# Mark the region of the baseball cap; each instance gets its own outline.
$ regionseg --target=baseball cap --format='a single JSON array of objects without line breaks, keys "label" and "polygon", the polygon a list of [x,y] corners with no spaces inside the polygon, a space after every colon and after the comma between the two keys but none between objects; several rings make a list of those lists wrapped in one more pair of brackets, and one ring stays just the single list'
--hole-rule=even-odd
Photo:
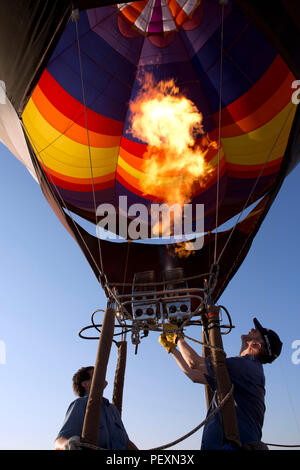
[{"label": "baseball cap", "polygon": [[282,343],[278,335],[272,330],[264,328],[256,318],[254,318],[253,323],[254,321],[255,328],[259,331],[263,338],[266,347],[267,353],[269,360],[267,360],[268,364],[272,362],[280,355],[282,347]]}]

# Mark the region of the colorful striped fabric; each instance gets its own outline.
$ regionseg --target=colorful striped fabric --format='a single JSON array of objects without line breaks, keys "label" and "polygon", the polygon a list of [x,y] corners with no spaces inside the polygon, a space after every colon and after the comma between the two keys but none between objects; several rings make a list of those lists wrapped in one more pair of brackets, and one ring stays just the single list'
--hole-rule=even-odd
[{"label": "colorful striped fabric", "polygon": [[146,0],[142,1],[125,3],[118,5],[118,8],[127,21],[138,30],[147,35],[167,33],[181,28],[186,21],[190,18],[195,10],[201,2],[201,0]]},{"label": "colorful striped fabric", "polygon": [[[100,8],[81,12],[78,26],[83,78],[80,69],[75,24],[70,20],[22,115],[24,126],[32,145],[50,183],[71,211],[91,221],[95,221],[95,203],[111,202],[117,206],[119,196],[127,195],[130,203],[157,201],[157,194],[145,194],[141,188],[142,166],[148,143],[140,141],[131,135],[129,121],[129,104],[137,95],[141,86],[139,78],[143,72],[151,73],[157,81],[174,78],[182,93],[194,102],[203,116],[204,136],[198,142],[204,145],[207,140],[218,142],[219,120],[221,9],[218,1],[174,0],[151,0]],[[296,109],[291,100],[291,85],[295,78],[283,60],[252,23],[230,1],[225,9],[224,26],[220,167],[220,224],[241,211],[255,184],[255,189],[251,202],[257,200],[269,190],[277,177],[287,144]],[[193,195],[193,202],[205,204],[205,229],[210,230],[213,225],[216,203],[216,171],[204,186],[196,186]],[[206,158],[215,170],[218,163],[218,149],[210,149]]]}]

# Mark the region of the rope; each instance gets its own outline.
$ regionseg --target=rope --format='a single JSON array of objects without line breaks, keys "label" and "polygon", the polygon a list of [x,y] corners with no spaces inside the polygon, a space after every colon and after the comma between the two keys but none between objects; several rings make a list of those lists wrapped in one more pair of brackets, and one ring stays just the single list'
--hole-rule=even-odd
[{"label": "rope", "polygon": [[300,443],[299,445],[288,445],[280,444],[264,443],[268,446],[282,447],[286,447],[293,448],[300,447]]},{"label": "rope", "polygon": [[[94,263],[99,272],[100,276],[102,273],[98,266],[98,264],[95,259],[78,228],[77,224],[74,219],[71,212],[68,208],[66,203],[60,193],[59,189],[54,181],[50,172],[48,172],[47,167],[44,162],[43,158],[40,151],[37,148],[30,134],[23,121],[20,120],[21,125],[32,146],[33,149],[39,157],[42,163],[44,172],[47,174],[48,179],[55,188],[57,195],[61,202],[62,207],[65,209],[73,224],[76,230],[86,249]],[[51,187],[49,187],[52,193],[53,197],[57,200],[57,199]],[[34,154],[32,158],[36,159]]]},{"label": "rope", "polygon": [[205,347],[209,349],[213,349],[220,352],[224,352],[225,351],[221,348],[216,347],[211,345],[194,339],[190,337],[185,335],[184,337],[192,341]]},{"label": "rope", "polygon": [[183,436],[180,438],[168,444],[154,448],[149,449],[150,451],[167,449],[168,448],[174,445],[175,445],[189,437],[196,432],[202,427],[214,416],[215,416],[224,405],[233,393],[233,385],[230,390],[216,408],[197,426],[188,433]]},{"label": "rope", "polygon": [[294,419],[298,434],[300,435],[300,431],[299,424],[296,413],[292,398],[288,385],[288,381],[286,377],[284,369],[281,363],[280,364],[281,373],[283,380],[283,382],[285,385],[286,390],[289,401],[290,409]]},{"label": "rope", "polygon": [[217,181],[216,204],[216,216],[215,227],[216,225],[215,234],[214,259],[214,264],[216,264],[217,252],[217,237],[218,233],[217,228],[218,228],[219,206],[219,191],[220,169],[220,163],[221,141],[221,126],[222,104],[223,80],[223,54],[224,32],[224,4],[222,4],[221,11],[221,44],[220,67],[220,76],[219,99],[219,112],[218,121],[219,119],[218,126],[218,153],[217,176]]},{"label": "rope", "polygon": [[244,211],[248,205],[249,202],[260,179],[261,178],[264,171],[265,167],[268,162],[273,151],[284,128],[293,110],[291,107],[287,115],[271,148],[269,153],[268,154],[263,166],[260,171],[255,181],[247,199],[241,211],[235,224],[231,230],[231,231],[225,244],[218,258],[217,263],[218,265],[220,262],[220,260],[223,255],[224,252],[242,216]]},{"label": "rope", "polygon": [[[80,70],[80,75],[82,91],[82,96],[84,108],[85,122],[87,135],[88,149],[90,165],[93,195],[93,200],[95,215],[95,223],[97,227],[97,208],[95,192],[94,179],[92,163],[91,149],[90,142],[88,124],[87,111],[85,91],[84,85],[83,72],[80,43],[79,36],[78,24],[78,20],[74,21],[75,25],[78,50],[78,54]],[[103,273],[103,265],[101,248],[100,237],[97,235],[99,253],[100,265],[101,270]]]},{"label": "rope", "polygon": [[124,294],[125,284],[126,277],[127,273],[128,262],[129,254],[130,241],[128,239],[127,244],[127,248],[126,259],[124,273],[123,283],[122,290],[122,294]]}]

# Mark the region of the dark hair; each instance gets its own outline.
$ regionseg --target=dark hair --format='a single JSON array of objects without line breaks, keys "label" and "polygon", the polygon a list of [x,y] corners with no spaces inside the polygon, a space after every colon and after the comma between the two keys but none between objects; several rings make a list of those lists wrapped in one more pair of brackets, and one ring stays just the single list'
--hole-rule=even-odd
[{"label": "dark hair", "polygon": [[93,366],[89,366],[87,367],[83,367],[78,370],[74,375],[72,381],[73,379],[73,389],[74,393],[80,397],[82,397],[87,393],[82,385],[82,381],[83,382],[90,379],[90,371],[94,369],[94,367]]}]

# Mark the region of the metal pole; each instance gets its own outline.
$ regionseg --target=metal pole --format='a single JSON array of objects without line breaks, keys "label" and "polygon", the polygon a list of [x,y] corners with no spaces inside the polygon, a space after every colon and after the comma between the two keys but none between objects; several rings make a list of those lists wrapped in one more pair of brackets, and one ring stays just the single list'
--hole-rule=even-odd
[{"label": "metal pole", "polygon": [[[220,402],[225,397],[230,390],[232,386],[226,364],[226,355],[223,349],[223,344],[220,331],[219,308],[217,307],[209,307],[207,316],[209,341],[211,346],[221,349],[222,351],[211,349],[211,357],[215,373],[218,397]],[[239,434],[234,399],[232,395],[224,405],[221,410],[222,423],[224,437],[223,435],[224,442],[231,444],[234,447],[239,447],[241,446]]]},{"label": "metal pole", "polygon": [[[213,396],[213,392],[209,385],[205,385],[205,393],[207,409],[208,410],[210,406]],[[204,346],[207,344],[207,339],[204,330],[202,332],[203,351],[203,357],[207,358],[208,357],[211,355],[210,352],[210,348]]]},{"label": "metal pole", "polygon": [[122,407],[123,397],[124,381],[126,364],[127,352],[127,341],[123,341],[117,344],[118,348],[118,359],[115,376],[112,402],[117,408],[121,416],[122,414]]},{"label": "metal pole", "polygon": [[98,348],[91,387],[85,414],[81,439],[84,442],[97,446],[98,442],[99,430],[101,415],[101,406],[108,362],[113,338],[115,314],[114,310],[110,301],[108,301],[107,308],[105,312]]}]

